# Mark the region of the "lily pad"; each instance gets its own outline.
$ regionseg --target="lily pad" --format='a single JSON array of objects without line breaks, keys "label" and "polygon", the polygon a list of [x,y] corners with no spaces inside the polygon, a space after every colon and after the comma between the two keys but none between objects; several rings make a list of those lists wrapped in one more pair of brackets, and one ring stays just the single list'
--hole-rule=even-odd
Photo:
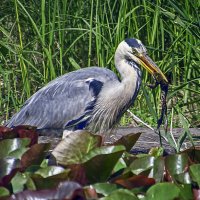
[{"label": "lily pad", "polygon": [[68,200],[77,199],[81,198],[79,199],[85,200],[82,188],[80,184],[73,182],[67,181],[59,184],[57,188],[53,189],[40,190],[36,191],[27,190],[13,195],[8,199],[13,200],[19,199],[22,200],[32,199],[36,200],[41,199],[46,199],[50,200],[59,199],[70,199]]},{"label": "lily pad", "polygon": [[41,144],[36,144],[32,146],[31,147],[29,150],[24,153],[21,159],[21,167],[24,169],[30,166],[31,165],[40,165],[42,161],[45,157],[46,156],[48,151],[50,147],[50,144],[48,143],[43,143]]},{"label": "lily pad", "polygon": [[0,154],[0,158],[4,158],[10,155],[9,154],[14,151],[21,148],[26,147],[29,145],[30,141],[28,138],[22,138],[24,139],[19,138],[16,138],[12,139],[5,139],[1,141],[0,142],[1,149]]},{"label": "lily pad", "polygon": [[102,140],[101,136],[92,134],[86,131],[79,131],[69,135],[61,141],[53,151],[52,153],[53,155],[56,159],[58,163],[67,166],[65,165],[77,164],[82,162],[82,160],[87,153],[93,149],[100,146],[101,144],[101,140]]},{"label": "lily pad", "polygon": [[96,192],[105,196],[109,195],[110,194],[114,191],[118,189],[117,185],[116,184],[104,183],[97,183],[93,185],[92,185],[96,190]]},{"label": "lily pad", "polygon": [[193,181],[197,183],[200,188],[200,164],[194,164],[190,166],[189,172]]},{"label": "lily pad", "polygon": [[125,147],[121,145],[117,145],[119,146],[103,146],[90,151],[90,153],[84,157],[85,162],[83,164],[86,174],[86,176],[90,182],[91,183],[99,182],[103,182],[106,181],[111,174],[112,171],[117,162],[122,155],[125,150]]},{"label": "lily pad", "polygon": [[184,173],[187,169],[189,167],[188,160],[188,155],[184,153],[180,154],[176,154],[167,156],[165,160],[165,166],[167,171],[170,175],[171,176],[173,177],[173,175],[178,174]]},{"label": "lily pad", "polygon": [[19,169],[20,167],[20,161],[19,159],[11,158],[3,158],[5,159],[0,159],[0,185],[6,186]]},{"label": "lily pad", "polygon": [[123,136],[113,144],[116,145],[124,145],[126,147],[126,151],[130,151],[135,144],[139,138],[141,134],[140,132],[138,133],[133,133],[126,135]]},{"label": "lily pad", "polygon": [[153,168],[155,159],[155,157],[151,156],[147,156],[139,158],[132,162],[132,163],[127,170],[130,170],[133,174],[138,175],[145,171],[148,171]]},{"label": "lily pad", "polygon": [[130,191],[126,189],[119,189],[113,192],[109,195],[105,197],[99,199],[102,200],[139,200],[135,195],[135,194]]},{"label": "lily pad", "polygon": [[117,179],[113,182],[115,183],[124,187],[124,188],[131,189],[132,189],[136,187],[143,187],[150,186],[154,184],[155,184],[155,180],[152,178],[148,178],[147,176],[141,175],[135,175],[137,176],[133,176],[128,178],[121,179]]},{"label": "lily pad", "polygon": [[175,184],[169,183],[157,183],[157,184],[149,188],[146,194],[146,196],[145,200],[161,200],[159,199],[166,200],[171,200],[178,199],[180,194],[180,190]]},{"label": "lily pad", "polygon": [[10,194],[9,190],[8,189],[4,187],[0,187],[0,198],[4,196],[9,196]]}]

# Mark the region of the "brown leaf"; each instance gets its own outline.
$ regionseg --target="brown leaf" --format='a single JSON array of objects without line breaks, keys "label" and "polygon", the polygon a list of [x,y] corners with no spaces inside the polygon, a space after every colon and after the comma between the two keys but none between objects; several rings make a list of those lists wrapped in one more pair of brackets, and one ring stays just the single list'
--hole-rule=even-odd
[{"label": "brown leaf", "polygon": [[32,146],[29,150],[24,153],[21,159],[21,166],[22,170],[23,170],[29,166],[32,165],[39,165],[45,157],[50,147],[50,144],[48,143],[44,143],[40,144],[36,144]]},{"label": "brown leaf", "polygon": [[74,200],[78,199],[82,200],[86,200],[85,196],[84,198],[84,193],[82,188],[80,184],[73,182],[67,181],[59,184],[57,188],[53,189],[40,190],[36,191],[31,191],[27,190],[16,194],[14,194],[8,199],[11,200],[24,200],[31,199],[35,200],[44,199],[52,200],[56,199],[69,200]]},{"label": "brown leaf", "polygon": [[84,192],[86,199],[98,199],[98,196],[96,190],[92,187],[86,187],[85,189],[84,187]]},{"label": "brown leaf", "polygon": [[135,144],[139,138],[141,134],[140,132],[138,133],[131,133],[127,135],[123,136],[113,144],[116,145],[124,145],[126,147],[126,151],[130,151]]},{"label": "brown leaf", "polygon": [[119,179],[114,181],[114,183],[121,185],[126,188],[129,189],[131,189],[137,187],[151,186],[151,185],[155,184],[155,179],[146,177],[147,176],[141,175],[136,175],[138,176],[133,176],[129,178],[125,179]]},{"label": "brown leaf", "polygon": [[87,177],[86,179],[86,174],[85,169],[82,164],[76,164],[68,166],[69,167],[71,171],[70,172],[70,180],[72,180],[76,182],[77,182],[82,185],[86,185],[88,182]]},{"label": "brown leaf", "polygon": [[36,131],[36,127],[28,126],[21,125],[13,128],[13,132],[17,133],[19,138],[30,138],[31,142],[30,142],[29,146],[31,146],[37,143],[38,141],[38,133]]},{"label": "brown leaf", "polygon": [[200,189],[193,189],[194,200],[200,200]]},{"label": "brown leaf", "polygon": [[0,126],[0,140],[5,139],[11,139],[17,137],[17,133],[13,132],[12,129],[4,126]]}]

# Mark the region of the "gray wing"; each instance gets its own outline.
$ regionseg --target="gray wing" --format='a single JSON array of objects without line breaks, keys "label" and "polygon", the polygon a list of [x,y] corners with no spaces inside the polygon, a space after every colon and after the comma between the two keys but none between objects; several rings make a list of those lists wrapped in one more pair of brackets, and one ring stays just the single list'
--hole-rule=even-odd
[{"label": "gray wing", "polygon": [[48,128],[63,128],[66,126],[71,126],[82,120],[85,123],[83,119],[87,113],[87,110],[91,110],[92,106],[100,91],[103,85],[107,82],[114,81],[118,80],[117,76],[111,71],[107,69],[103,68],[95,67],[89,67],[76,71],[66,74],[52,81],[33,95],[30,99],[27,100],[21,110],[17,113],[5,124],[9,127],[20,125],[30,125],[35,126],[39,129]]}]

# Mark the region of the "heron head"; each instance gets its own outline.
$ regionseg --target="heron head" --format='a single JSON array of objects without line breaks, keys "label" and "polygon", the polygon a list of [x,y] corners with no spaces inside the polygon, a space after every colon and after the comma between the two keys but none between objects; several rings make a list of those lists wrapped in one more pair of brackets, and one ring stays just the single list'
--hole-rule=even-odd
[{"label": "heron head", "polygon": [[161,81],[165,81],[163,82],[168,83],[168,80],[159,68],[152,60],[148,55],[145,47],[140,40],[132,38],[128,39],[125,39],[119,46],[123,45],[122,46],[124,47],[119,48],[124,52],[120,52],[125,56],[126,59],[133,61],[138,64],[145,68],[150,74],[152,74],[155,79],[160,82]]}]

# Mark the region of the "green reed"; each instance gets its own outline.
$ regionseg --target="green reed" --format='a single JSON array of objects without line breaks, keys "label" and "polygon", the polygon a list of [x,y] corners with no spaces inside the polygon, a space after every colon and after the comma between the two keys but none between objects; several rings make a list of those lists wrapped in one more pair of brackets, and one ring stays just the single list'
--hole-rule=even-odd
[{"label": "green reed", "polygon": [[[120,1],[114,0],[71,1],[65,0],[43,0],[39,1],[11,0],[13,1],[2,0],[0,11],[0,107],[0,114],[2,123],[12,115],[16,110],[20,108],[26,99],[32,94],[48,82],[58,76],[68,72],[74,70],[84,67],[96,65],[107,67],[116,72],[113,59],[115,50],[120,41],[127,37],[135,37],[140,39],[146,46],[151,57],[168,77],[170,81],[170,87],[168,101],[169,112],[173,107],[178,105],[182,110],[185,115],[197,125],[199,124],[198,118],[199,114],[199,87],[200,83],[199,74],[199,45],[200,32],[199,29],[199,16],[198,12],[199,2],[186,0],[178,2],[174,0],[163,0],[148,1],[138,0],[132,1],[124,0]],[[144,71],[143,74],[143,86],[138,98],[132,111],[135,112],[145,121],[146,116],[144,110],[148,110],[152,117],[151,123],[155,125],[157,117],[160,111],[160,88],[152,92],[145,84],[153,81],[151,76]]]}]

